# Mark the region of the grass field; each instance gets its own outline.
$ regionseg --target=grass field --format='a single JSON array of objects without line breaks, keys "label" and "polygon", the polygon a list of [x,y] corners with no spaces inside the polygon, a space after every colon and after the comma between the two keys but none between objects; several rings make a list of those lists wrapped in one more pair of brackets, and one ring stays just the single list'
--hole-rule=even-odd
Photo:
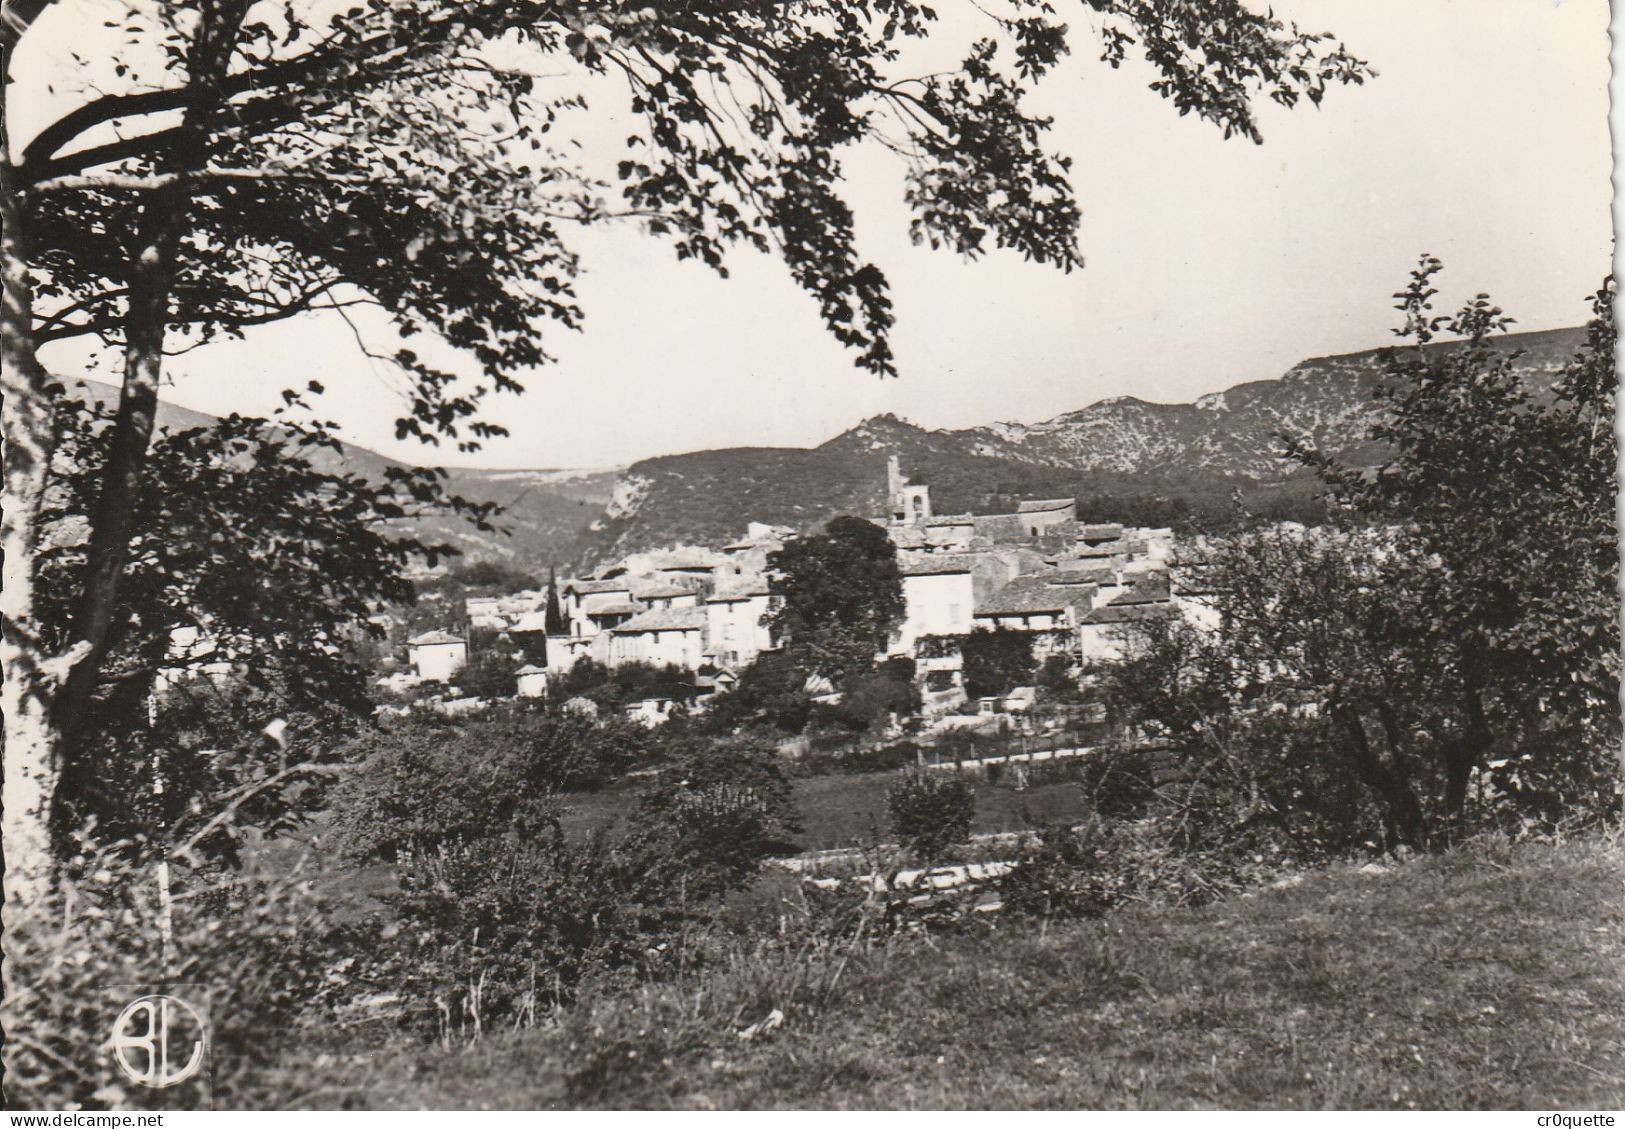
[{"label": "grass field", "polygon": [[[804,826],[797,846],[807,851],[890,840],[887,791],[897,778],[897,773],[819,775],[791,780],[794,803]],[[1036,823],[1079,821],[1088,813],[1078,785],[1067,781],[1039,784],[1020,790],[1005,785],[977,781],[974,833],[1020,830]],[[565,799],[571,813],[563,819],[567,831],[575,833],[631,816],[636,788],[628,785],[593,794],[572,795]]]},{"label": "grass field", "polygon": [[[1137,907],[1094,921],[1050,926],[998,921],[986,931],[870,951],[832,969],[833,953],[740,960],[725,970],[582,1004],[556,1028],[499,1036],[460,1050],[408,1052],[346,1064],[344,1085],[311,1101],[397,1107],[928,1107],[1187,1108],[1191,1107],[1616,1109],[1625,1104],[1625,946],[1620,844],[1590,839],[1560,845],[1481,843],[1385,869],[1338,868],[1196,910]],[[776,1007],[785,1013],[784,1025],[764,1038],[743,1042],[737,1031]]]}]

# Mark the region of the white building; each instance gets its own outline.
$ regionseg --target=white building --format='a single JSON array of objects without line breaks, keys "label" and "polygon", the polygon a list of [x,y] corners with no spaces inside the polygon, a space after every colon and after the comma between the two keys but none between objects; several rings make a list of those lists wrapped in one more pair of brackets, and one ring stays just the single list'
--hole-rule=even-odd
[{"label": "white building", "polygon": [[578,660],[590,653],[596,637],[586,636],[564,635],[564,636],[546,636],[546,668],[550,674],[562,674],[572,669]]},{"label": "white building", "polygon": [[620,625],[643,609],[633,601],[631,582],[624,578],[592,580],[570,580],[564,586],[562,592],[562,609],[569,620],[571,635],[592,636]]},{"label": "white building", "polygon": [[904,619],[894,635],[891,649],[893,653],[912,653],[917,640],[924,636],[965,634],[971,632],[976,601],[972,559],[957,555],[926,555],[902,563],[902,590],[905,606]]},{"label": "white building", "polygon": [[467,663],[467,644],[463,638],[437,629],[407,640],[408,659],[419,679],[427,681],[447,681]]},{"label": "white building", "polygon": [[748,665],[757,655],[773,646],[771,632],[762,622],[772,607],[772,599],[766,580],[756,577],[721,589],[706,600],[706,650],[716,665],[733,668]]},{"label": "white building", "polygon": [[516,693],[518,697],[536,698],[545,696],[548,690],[549,673],[546,669],[533,665],[526,665],[516,671]]},{"label": "white building", "polygon": [[611,629],[608,662],[613,666],[631,662],[643,662],[658,665],[672,665],[691,670],[697,669],[704,660],[704,636],[707,618],[705,608],[655,608],[641,613]]}]

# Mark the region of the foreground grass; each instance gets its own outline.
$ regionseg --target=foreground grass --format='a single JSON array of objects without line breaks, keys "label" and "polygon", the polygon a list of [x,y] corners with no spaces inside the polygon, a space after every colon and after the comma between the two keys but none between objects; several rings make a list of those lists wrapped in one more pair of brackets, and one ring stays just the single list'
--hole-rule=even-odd
[{"label": "foreground grass", "polygon": [[[1480,844],[1373,873],[1345,867],[1197,910],[1131,908],[1098,921],[1044,926],[1004,921],[984,932],[870,951],[834,968],[834,952],[735,961],[731,969],[584,1005],[554,1029],[511,1034],[470,1047],[350,1063],[343,1084],[309,1103],[431,1107],[972,1107],[1617,1108],[1625,1104],[1625,979],[1620,845],[1588,840],[1561,844]],[[749,1042],[737,1033],[778,1006],[786,1015],[782,1028]]]}]

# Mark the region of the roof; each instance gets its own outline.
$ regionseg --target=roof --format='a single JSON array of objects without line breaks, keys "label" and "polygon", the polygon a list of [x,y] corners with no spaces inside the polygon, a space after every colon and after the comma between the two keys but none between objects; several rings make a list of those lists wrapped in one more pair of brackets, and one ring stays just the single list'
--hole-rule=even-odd
[{"label": "roof", "polygon": [[426,646],[448,644],[462,644],[466,642],[464,638],[442,630],[432,630],[408,640],[407,646]]},{"label": "roof", "polygon": [[1067,508],[1075,507],[1076,503],[1075,498],[1060,498],[1056,499],[1032,500],[1020,502],[1017,507],[1017,513],[1027,513],[1044,512]]},{"label": "roof", "polygon": [[1014,578],[976,607],[975,615],[1002,615],[1058,612],[1078,604],[1088,607],[1094,591],[1093,586],[1068,584],[1059,586],[1050,584],[1048,575],[1033,575]]},{"label": "roof", "polygon": [[661,608],[645,611],[611,630],[616,634],[633,634],[643,632],[702,630],[707,619],[702,608]]},{"label": "roof", "polygon": [[696,591],[694,588],[662,580],[641,582],[634,586],[634,593],[637,598],[644,600],[694,595]]},{"label": "roof", "polygon": [[510,630],[520,632],[545,632],[547,627],[547,616],[545,611],[531,611],[519,617],[511,626]]},{"label": "roof", "polygon": [[1167,573],[1155,572],[1136,579],[1130,587],[1111,601],[1110,606],[1128,606],[1159,603],[1165,603],[1170,599],[1169,579]]},{"label": "roof", "polygon": [[1166,602],[1129,605],[1120,605],[1115,602],[1091,611],[1081,622],[1086,625],[1108,624],[1149,620],[1164,618],[1175,614],[1172,605]]},{"label": "roof", "polygon": [[532,664],[527,664],[514,672],[516,676],[525,676],[548,673],[546,669]]},{"label": "roof", "polygon": [[708,598],[707,602],[726,602],[743,600],[770,595],[770,589],[766,578],[757,577],[753,578],[745,578],[724,586]]},{"label": "roof", "polygon": [[1049,585],[1065,588],[1074,588],[1096,585],[1099,581],[1110,579],[1112,575],[1109,570],[1093,569],[1089,570],[1058,569],[1044,574],[1044,579]]},{"label": "roof", "polygon": [[625,580],[605,580],[599,579],[585,580],[575,579],[566,582],[564,586],[565,590],[583,594],[590,594],[621,591],[630,592],[630,583]]},{"label": "roof", "polygon": [[921,556],[900,563],[900,570],[903,576],[917,576],[968,573],[972,570],[973,561],[970,557],[956,554],[942,554]]},{"label": "roof", "polygon": [[1118,555],[1123,552],[1119,544],[1106,544],[1094,545],[1084,544],[1078,546],[1075,551],[1078,558],[1107,558]]},{"label": "roof", "polygon": [[643,610],[640,605],[624,601],[595,608],[584,613],[590,618],[612,615],[635,615]]},{"label": "roof", "polygon": [[1082,526],[1078,533],[1079,539],[1092,540],[1111,540],[1120,538],[1123,534],[1125,528],[1119,523],[1107,523],[1105,524],[1089,524]]}]

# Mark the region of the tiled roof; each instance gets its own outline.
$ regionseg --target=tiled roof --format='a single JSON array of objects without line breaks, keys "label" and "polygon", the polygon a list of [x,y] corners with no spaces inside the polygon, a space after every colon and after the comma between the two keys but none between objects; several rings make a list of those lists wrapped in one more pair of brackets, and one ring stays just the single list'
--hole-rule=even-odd
[{"label": "tiled roof", "polygon": [[1164,602],[1129,605],[1110,604],[1093,610],[1081,622],[1086,625],[1105,624],[1151,620],[1171,616],[1175,614],[1172,604]]},{"label": "tiled roof", "polygon": [[1107,558],[1118,555],[1122,552],[1121,542],[1113,542],[1097,545],[1079,544],[1075,551],[1077,556],[1081,558]]},{"label": "tiled roof", "polygon": [[509,630],[520,632],[546,632],[546,611],[533,611],[525,614],[517,619]]},{"label": "tiled roof", "polygon": [[1127,590],[1110,601],[1112,606],[1127,606],[1160,603],[1165,603],[1170,599],[1169,579],[1167,574],[1162,572],[1153,572],[1137,578]]},{"label": "tiled roof", "polygon": [[709,598],[707,602],[728,602],[770,595],[770,590],[767,580],[761,577],[744,578],[722,586]]},{"label": "tiled roof", "polygon": [[1110,579],[1112,575],[1109,570],[1071,570],[1058,569],[1042,574],[1049,585],[1070,589],[1074,589],[1085,586],[1095,586],[1100,580]]},{"label": "tiled roof", "polygon": [[970,557],[958,554],[933,554],[919,556],[900,563],[900,571],[905,576],[939,575],[961,573],[970,573],[973,563]]},{"label": "tiled roof", "polygon": [[643,610],[641,605],[630,602],[619,602],[595,608],[585,613],[588,618],[594,618],[612,615],[634,615]]},{"label": "tiled roof", "polygon": [[1017,513],[1031,513],[1052,511],[1075,506],[1075,498],[1061,498],[1059,499],[1029,500],[1018,503]]},{"label": "tiled roof", "polygon": [[645,611],[611,630],[616,634],[632,634],[641,632],[703,629],[706,619],[704,610],[700,608],[662,608]]},{"label": "tiled roof", "polygon": [[1121,524],[1113,523],[1106,524],[1092,524],[1084,525],[1079,531],[1078,535],[1080,539],[1091,540],[1111,540],[1121,538],[1125,529]]},{"label": "tiled roof", "polygon": [[1065,585],[1057,586],[1050,583],[1050,574],[1017,577],[997,591],[976,607],[975,615],[1003,615],[1059,612],[1069,607],[1079,605],[1087,608],[1094,590],[1091,586]]},{"label": "tiled roof", "polygon": [[670,598],[695,594],[697,588],[672,582],[666,578],[654,580],[635,581],[632,586],[633,595],[637,598],[643,600]]},{"label": "tiled roof", "polygon": [[408,640],[408,646],[424,646],[456,643],[460,644],[465,642],[464,638],[442,630],[432,630]]},{"label": "tiled roof", "polygon": [[630,592],[629,582],[625,580],[577,580],[569,580],[564,586],[565,590],[583,594],[595,594],[621,591]]}]

